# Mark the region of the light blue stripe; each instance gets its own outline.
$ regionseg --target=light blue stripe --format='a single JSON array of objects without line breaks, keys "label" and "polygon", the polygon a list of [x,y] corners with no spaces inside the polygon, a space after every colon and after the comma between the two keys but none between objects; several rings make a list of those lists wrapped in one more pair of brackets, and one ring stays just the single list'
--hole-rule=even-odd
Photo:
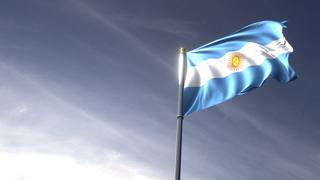
[{"label": "light blue stripe", "polygon": [[197,64],[210,58],[219,58],[223,56],[228,52],[232,51],[236,51],[243,47],[247,42],[251,42],[256,43],[262,45],[266,45],[273,41],[277,40],[283,37],[282,30],[285,25],[286,24],[274,21],[262,21],[250,25],[241,29],[230,35],[212,42],[188,52],[187,53],[187,62],[188,66],[196,66]]},{"label": "light blue stripe", "polygon": [[195,111],[198,111],[220,103],[238,95],[241,95],[255,88],[262,86],[266,79],[270,77],[275,79],[283,83],[288,82],[296,78],[295,72],[288,63],[288,56],[290,56],[286,53],[277,57],[277,59],[267,59],[262,65],[256,66],[252,66],[241,72],[237,72],[230,75],[224,78],[214,78],[210,80],[204,85],[200,87],[189,87],[184,89],[184,97],[183,101],[184,107],[184,115],[187,115]]}]

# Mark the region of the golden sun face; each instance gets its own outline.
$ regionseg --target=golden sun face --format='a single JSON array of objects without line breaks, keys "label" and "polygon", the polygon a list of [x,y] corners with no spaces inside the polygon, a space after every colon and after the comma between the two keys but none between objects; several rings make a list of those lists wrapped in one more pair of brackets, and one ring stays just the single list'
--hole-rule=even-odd
[{"label": "golden sun face", "polygon": [[232,55],[230,59],[230,64],[229,64],[231,69],[236,70],[238,70],[240,68],[241,64],[241,59],[240,55],[235,54],[237,55]]}]

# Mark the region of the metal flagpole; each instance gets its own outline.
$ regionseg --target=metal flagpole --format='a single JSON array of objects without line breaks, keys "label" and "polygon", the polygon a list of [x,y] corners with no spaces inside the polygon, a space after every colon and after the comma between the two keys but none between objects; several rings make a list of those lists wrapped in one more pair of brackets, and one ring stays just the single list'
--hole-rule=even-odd
[{"label": "metal flagpole", "polygon": [[186,69],[186,64],[185,60],[186,56],[186,53],[184,48],[180,48],[179,57],[179,81],[178,100],[177,120],[177,125],[176,144],[177,142],[176,151],[176,161],[175,176],[175,180],[180,180],[181,172],[181,159],[182,143],[182,139],[183,121],[183,117],[184,119],[183,112],[183,94],[185,77]]}]

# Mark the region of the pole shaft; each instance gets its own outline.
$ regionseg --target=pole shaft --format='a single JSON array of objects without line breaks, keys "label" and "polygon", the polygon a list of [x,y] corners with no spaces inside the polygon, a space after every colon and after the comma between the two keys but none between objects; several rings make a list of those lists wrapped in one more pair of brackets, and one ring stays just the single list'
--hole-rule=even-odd
[{"label": "pole shaft", "polygon": [[180,180],[181,174],[181,162],[182,146],[182,142],[183,122],[183,118],[184,120],[183,113],[183,96],[184,84],[186,68],[185,56],[186,58],[185,50],[184,48],[180,48],[179,63],[179,81],[178,100],[177,119],[177,125],[176,144],[177,142],[176,151],[176,161],[175,176],[175,180]]},{"label": "pole shaft", "polygon": [[175,176],[175,180],[180,180],[181,174],[181,162],[182,140],[183,121],[183,116],[178,116],[177,121],[177,134],[176,141],[177,145],[176,150],[176,163]]}]

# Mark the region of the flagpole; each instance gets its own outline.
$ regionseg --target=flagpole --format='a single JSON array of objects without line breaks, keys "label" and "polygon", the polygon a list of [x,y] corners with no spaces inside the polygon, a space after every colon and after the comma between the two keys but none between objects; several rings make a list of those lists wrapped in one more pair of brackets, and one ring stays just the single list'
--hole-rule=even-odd
[{"label": "flagpole", "polygon": [[181,174],[181,160],[182,144],[182,140],[183,120],[184,119],[183,112],[183,96],[184,84],[186,68],[186,64],[185,60],[186,56],[185,48],[180,48],[179,53],[179,81],[178,100],[177,118],[176,147],[176,161],[175,176],[175,180],[180,180]]}]

